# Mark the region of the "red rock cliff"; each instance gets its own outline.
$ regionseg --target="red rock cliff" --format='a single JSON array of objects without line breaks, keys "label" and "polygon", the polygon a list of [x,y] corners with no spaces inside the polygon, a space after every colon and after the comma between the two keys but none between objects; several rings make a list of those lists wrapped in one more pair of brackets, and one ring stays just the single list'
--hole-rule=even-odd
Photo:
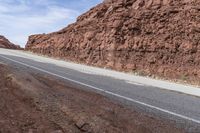
[{"label": "red rock cliff", "polygon": [[0,48],[4,48],[13,49],[20,49],[20,46],[16,45],[15,45],[12,43],[7,39],[3,36],[0,35]]},{"label": "red rock cliff", "polygon": [[52,56],[60,57],[77,62],[79,62],[97,66],[108,67],[119,70],[134,71],[144,74],[152,75],[152,74],[164,77],[192,80],[195,79],[200,79],[200,0],[104,0],[104,2],[93,8],[89,11],[77,18],[77,22],[57,32],[48,34],[34,35],[30,36],[27,44],[26,49],[34,52]]}]

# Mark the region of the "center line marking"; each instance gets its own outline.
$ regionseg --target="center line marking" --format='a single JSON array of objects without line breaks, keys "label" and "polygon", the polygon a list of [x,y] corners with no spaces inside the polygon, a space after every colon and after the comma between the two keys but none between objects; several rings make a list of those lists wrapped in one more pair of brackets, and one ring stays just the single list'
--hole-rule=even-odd
[{"label": "center line marking", "polygon": [[39,71],[44,72],[51,75],[56,76],[75,83],[80,85],[84,86],[97,90],[101,92],[107,93],[107,94],[121,98],[126,100],[129,101],[145,106],[150,108],[153,109],[169,114],[180,118],[194,122],[200,124],[200,120],[194,119],[177,113],[167,110],[151,105],[137,100],[135,100],[131,98],[120,95],[109,91],[104,90],[100,88],[98,88],[94,86],[83,83],[66,77],[50,72],[43,69],[32,66],[29,65],[19,61],[16,61],[7,57],[0,55],[0,57],[2,57],[3,58],[19,64],[26,66],[30,68],[35,69]]}]

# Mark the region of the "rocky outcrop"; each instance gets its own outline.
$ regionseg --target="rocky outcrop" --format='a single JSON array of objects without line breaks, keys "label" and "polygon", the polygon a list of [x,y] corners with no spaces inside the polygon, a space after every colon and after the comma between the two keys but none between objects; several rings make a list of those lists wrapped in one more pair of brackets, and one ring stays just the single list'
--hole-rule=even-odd
[{"label": "rocky outcrop", "polygon": [[93,8],[89,11],[77,18],[77,22],[57,32],[46,34],[34,35],[30,36],[27,44],[26,49],[34,52],[52,56],[61,57],[73,61],[103,67],[107,67],[118,70],[129,71],[134,71],[140,73],[140,74],[153,75],[164,77],[195,81],[200,80],[200,4],[200,0],[104,0],[104,2]]},{"label": "rocky outcrop", "polygon": [[13,49],[20,49],[20,46],[18,45],[16,45],[12,43],[6,38],[5,37],[0,35],[0,48],[4,48]]}]

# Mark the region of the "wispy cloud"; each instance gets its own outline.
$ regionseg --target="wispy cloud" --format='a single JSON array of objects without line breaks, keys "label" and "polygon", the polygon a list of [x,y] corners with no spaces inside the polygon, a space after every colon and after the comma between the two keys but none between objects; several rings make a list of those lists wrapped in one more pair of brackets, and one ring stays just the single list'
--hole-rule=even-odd
[{"label": "wispy cloud", "polygon": [[72,2],[67,0],[56,0],[58,1],[50,0],[0,0],[0,34],[4,35],[12,41],[17,44],[24,46],[26,42],[29,35],[34,34],[42,33],[46,33],[58,30],[64,27],[68,24],[74,22],[77,16],[79,15],[88,8],[91,8],[88,6],[92,6],[102,1],[100,0],[96,0],[96,2],[89,0],[86,2],[88,0],[77,0],[76,2]]}]

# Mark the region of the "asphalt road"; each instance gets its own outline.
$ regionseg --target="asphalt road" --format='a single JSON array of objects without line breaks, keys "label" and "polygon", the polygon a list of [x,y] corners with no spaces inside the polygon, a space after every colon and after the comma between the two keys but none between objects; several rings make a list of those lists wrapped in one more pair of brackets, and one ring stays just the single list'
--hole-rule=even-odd
[{"label": "asphalt road", "polygon": [[[117,78],[106,76],[106,74],[103,74],[103,68],[101,74],[97,71],[101,69],[95,69],[91,72],[87,67],[76,65],[71,64],[66,62],[59,62],[58,60],[50,59],[41,56],[37,56],[30,53],[24,53],[26,52],[8,50],[4,49],[0,49],[0,62],[6,63],[10,66],[18,67],[26,71],[32,71],[32,72],[48,74],[66,82],[73,86],[77,86],[83,89],[86,89],[90,91],[95,91],[103,94],[111,98],[111,99],[119,101],[127,105],[132,106],[139,111],[142,111],[156,117],[172,122],[178,126],[187,129],[188,132],[193,132],[200,133],[200,97],[196,97],[191,95],[186,94],[159,88],[139,83],[123,80],[123,77]],[[93,71],[96,70],[96,72]]]}]

